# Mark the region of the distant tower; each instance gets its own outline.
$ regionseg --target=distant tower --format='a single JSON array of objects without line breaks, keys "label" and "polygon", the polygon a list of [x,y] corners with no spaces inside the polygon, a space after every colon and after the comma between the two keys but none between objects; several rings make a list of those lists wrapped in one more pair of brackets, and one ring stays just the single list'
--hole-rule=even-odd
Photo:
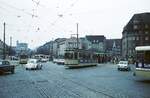
[{"label": "distant tower", "polygon": [[114,40],[113,47],[114,48],[116,48],[116,42]]},{"label": "distant tower", "polygon": [[19,42],[17,39],[16,44],[17,47],[19,43]]}]

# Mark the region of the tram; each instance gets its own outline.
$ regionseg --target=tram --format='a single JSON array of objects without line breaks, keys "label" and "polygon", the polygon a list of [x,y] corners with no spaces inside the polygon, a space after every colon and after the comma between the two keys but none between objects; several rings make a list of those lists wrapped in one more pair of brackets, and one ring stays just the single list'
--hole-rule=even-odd
[{"label": "tram", "polygon": [[68,49],[70,50],[66,50],[65,53],[65,62],[64,63],[66,67],[71,68],[79,67],[90,66],[96,66],[98,62],[97,58],[95,53],[90,51],[78,49]]},{"label": "tram", "polygon": [[145,78],[149,78],[150,80],[150,46],[139,46],[135,48],[136,52],[136,67],[135,71],[133,75],[136,76],[142,77]]},{"label": "tram", "polygon": [[27,64],[28,59],[28,55],[26,54],[20,54],[19,63],[22,64]]}]

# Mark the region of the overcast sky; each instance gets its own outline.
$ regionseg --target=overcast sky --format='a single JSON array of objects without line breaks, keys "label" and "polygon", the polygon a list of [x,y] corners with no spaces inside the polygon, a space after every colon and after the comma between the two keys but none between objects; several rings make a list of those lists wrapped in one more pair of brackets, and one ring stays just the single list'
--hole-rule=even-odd
[{"label": "overcast sky", "polygon": [[43,44],[53,39],[60,38],[64,37],[69,38],[71,35],[76,33],[76,23],[79,23],[79,35],[80,37],[84,37],[86,35],[104,35],[107,39],[114,38],[121,38],[122,36],[122,32],[123,28],[134,14],[137,13],[149,12],[150,10],[150,0],[0,0],[0,35],[0,39],[4,40],[3,39],[3,23],[6,22],[6,41],[8,45],[10,40],[9,39],[12,35],[13,45],[16,45],[16,41],[19,40],[19,42],[25,42],[29,44],[29,48],[34,48]]}]

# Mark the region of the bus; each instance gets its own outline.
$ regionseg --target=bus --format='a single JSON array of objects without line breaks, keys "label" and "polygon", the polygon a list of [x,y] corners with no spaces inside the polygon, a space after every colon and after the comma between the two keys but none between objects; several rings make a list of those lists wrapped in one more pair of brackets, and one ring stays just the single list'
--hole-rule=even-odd
[{"label": "bus", "polygon": [[136,67],[133,75],[136,76],[142,77],[145,78],[150,78],[150,46],[139,46],[135,48],[136,52]]},{"label": "bus", "polygon": [[65,59],[64,63],[66,67],[71,68],[79,67],[90,66],[96,66],[98,61],[96,55],[96,53],[90,51],[78,49],[69,49],[71,50],[66,50],[65,53],[65,57],[64,61]]},{"label": "bus", "polygon": [[22,64],[27,64],[28,59],[28,55],[26,54],[20,54],[20,56],[19,63]]}]

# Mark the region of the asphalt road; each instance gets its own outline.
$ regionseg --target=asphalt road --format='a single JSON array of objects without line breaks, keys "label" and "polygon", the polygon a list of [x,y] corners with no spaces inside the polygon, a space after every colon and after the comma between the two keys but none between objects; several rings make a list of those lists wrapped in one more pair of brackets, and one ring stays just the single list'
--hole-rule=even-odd
[{"label": "asphalt road", "polygon": [[48,62],[49,63],[45,63],[42,70],[25,70],[25,69],[22,65],[16,66],[15,74],[1,74],[0,77],[0,98],[150,98],[150,81],[146,80],[140,80],[132,76],[132,71],[119,71],[117,70],[117,66],[112,64],[101,64],[95,67],[91,67],[74,69],[65,69],[63,65],[59,65]]}]

